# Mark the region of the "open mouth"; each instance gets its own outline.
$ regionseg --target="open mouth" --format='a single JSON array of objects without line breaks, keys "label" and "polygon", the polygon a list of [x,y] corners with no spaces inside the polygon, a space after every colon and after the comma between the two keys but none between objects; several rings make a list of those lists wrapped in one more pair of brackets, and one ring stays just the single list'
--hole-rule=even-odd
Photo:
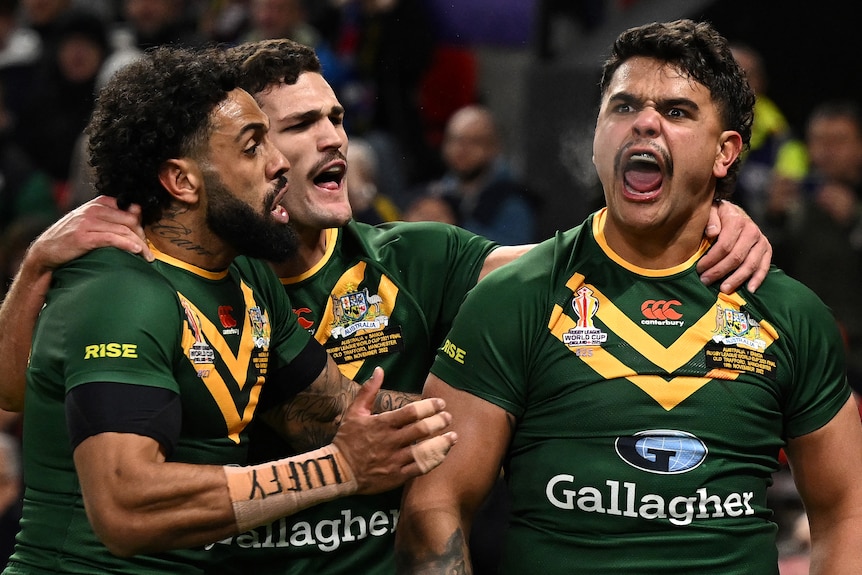
[{"label": "open mouth", "polygon": [[654,192],[660,188],[663,181],[663,175],[661,167],[658,160],[654,154],[647,152],[641,152],[632,155],[623,168],[623,179],[628,190],[634,193],[641,194],[646,194]]},{"label": "open mouth", "polygon": [[288,185],[286,177],[281,177],[276,188],[277,192],[270,209],[273,216],[276,220],[283,223],[287,223],[289,219],[289,215],[286,209],[281,205],[281,201],[287,192],[288,190]]},{"label": "open mouth", "polygon": [[316,175],[312,180],[315,186],[328,190],[335,191],[340,189],[342,183],[346,172],[346,165],[342,162],[338,162],[330,165]]}]

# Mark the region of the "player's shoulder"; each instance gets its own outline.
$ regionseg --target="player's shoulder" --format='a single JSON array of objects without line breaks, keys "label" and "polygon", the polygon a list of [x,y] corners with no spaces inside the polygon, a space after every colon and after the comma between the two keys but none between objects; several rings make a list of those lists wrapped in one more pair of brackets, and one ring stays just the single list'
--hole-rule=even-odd
[{"label": "player's shoulder", "polygon": [[773,323],[786,325],[786,327],[807,325],[809,329],[824,329],[834,324],[834,314],[818,295],[806,285],[773,266],[761,285],[753,295],[745,290],[744,295],[750,309]]},{"label": "player's shoulder", "polygon": [[135,307],[146,307],[152,302],[172,297],[174,292],[155,264],[148,262],[142,257],[114,248],[98,248],[68,263],[55,271],[52,280],[52,290],[56,294],[74,294],[74,301],[98,304],[115,305],[122,301],[135,301]]},{"label": "player's shoulder", "polygon": [[344,228],[348,231],[369,241],[385,241],[395,239],[420,240],[431,239],[441,239],[456,236],[472,237],[476,235],[457,226],[440,222],[425,221],[417,222],[396,221],[373,225],[352,221]]},{"label": "player's shoulder", "polygon": [[766,277],[754,295],[749,296],[761,300],[765,305],[781,308],[785,307],[798,309],[805,308],[826,308],[825,304],[813,290],[798,280],[792,277],[779,268],[772,266]]},{"label": "player's shoulder", "polygon": [[559,231],[553,236],[539,243],[515,260],[489,274],[482,282],[491,280],[497,283],[508,284],[513,289],[517,283],[523,284],[545,281],[561,275],[569,275],[572,268],[583,258],[581,246],[588,235],[584,233],[584,226],[579,226],[563,231]]},{"label": "player's shoulder", "polygon": [[147,278],[158,279],[159,275],[152,265],[142,257],[113,247],[105,247],[93,250],[69,262],[54,272],[55,278],[74,277],[102,278],[110,282],[135,281],[148,281]]},{"label": "player's shoulder", "polygon": [[377,259],[384,259],[391,254],[410,254],[412,263],[421,263],[423,257],[433,261],[459,254],[487,253],[497,246],[495,242],[454,225],[438,222],[410,222],[396,221],[371,226],[360,222],[351,222],[343,229],[345,249],[350,250],[350,245],[358,243],[365,255]]},{"label": "player's shoulder", "polygon": [[75,260],[70,261],[67,265],[72,265],[77,263],[86,262],[89,264],[100,263],[108,263],[125,267],[145,269],[149,267],[149,263],[141,256],[113,247],[103,247],[95,249],[84,254]]}]

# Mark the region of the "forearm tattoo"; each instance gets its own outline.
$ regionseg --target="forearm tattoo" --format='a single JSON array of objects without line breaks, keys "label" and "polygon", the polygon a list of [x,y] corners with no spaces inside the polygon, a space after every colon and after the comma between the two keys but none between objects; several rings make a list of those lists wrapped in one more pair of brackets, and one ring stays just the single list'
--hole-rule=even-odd
[{"label": "forearm tattoo", "polygon": [[381,413],[394,410],[408,404],[419,400],[422,398],[420,394],[415,394],[382,389],[378,393],[375,402],[374,413]]},{"label": "forearm tattoo", "polygon": [[356,396],[357,384],[344,377],[332,362],[328,362],[320,376],[305,390],[288,402],[268,411],[262,415],[264,421],[280,433],[285,440],[297,451],[304,451],[324,446],[332,441],[345,412]]},{"label": "forearm tattoo", "polygon": [[421,555],[408,551],[396,551],[396,568],[398,574],[421,574],[428,573],[452,575],[472,575],[473,571],[466,554],[467,544],[462,530],[458,528],[449,539],[444,550],[441,554],[425,553]]}]

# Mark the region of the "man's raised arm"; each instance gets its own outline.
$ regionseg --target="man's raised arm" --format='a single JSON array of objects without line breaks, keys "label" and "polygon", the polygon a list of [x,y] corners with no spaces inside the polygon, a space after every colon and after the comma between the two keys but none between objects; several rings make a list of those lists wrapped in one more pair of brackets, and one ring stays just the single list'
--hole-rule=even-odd
[{"label": "man's raised arm", "polygon": [[128,211],[118,210],[115,197],[100,196],[82,205],[56,222],[40,235],[29,248],[0,308],[0,363],[3,367],[0,383],[0,408],[9,411],[23,410],[25,389],[25,376],[34,326],[44,303],[54,269],[96,248],[111,246],[142,255],[150,261],[153,257],[146,243],[140,223],[140,207],[132,206]]}]

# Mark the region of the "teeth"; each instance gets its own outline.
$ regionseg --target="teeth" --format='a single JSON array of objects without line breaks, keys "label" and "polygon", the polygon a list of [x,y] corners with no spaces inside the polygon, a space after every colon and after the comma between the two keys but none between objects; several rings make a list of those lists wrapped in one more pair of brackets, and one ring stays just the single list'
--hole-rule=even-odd
[{"label": "teeth", "polygon": [[651,154],[645,152],[643,153],[636,154],[631,157],[632,161],[633,160],[651,163],[656,164],[657,162],[656,158]]}]

